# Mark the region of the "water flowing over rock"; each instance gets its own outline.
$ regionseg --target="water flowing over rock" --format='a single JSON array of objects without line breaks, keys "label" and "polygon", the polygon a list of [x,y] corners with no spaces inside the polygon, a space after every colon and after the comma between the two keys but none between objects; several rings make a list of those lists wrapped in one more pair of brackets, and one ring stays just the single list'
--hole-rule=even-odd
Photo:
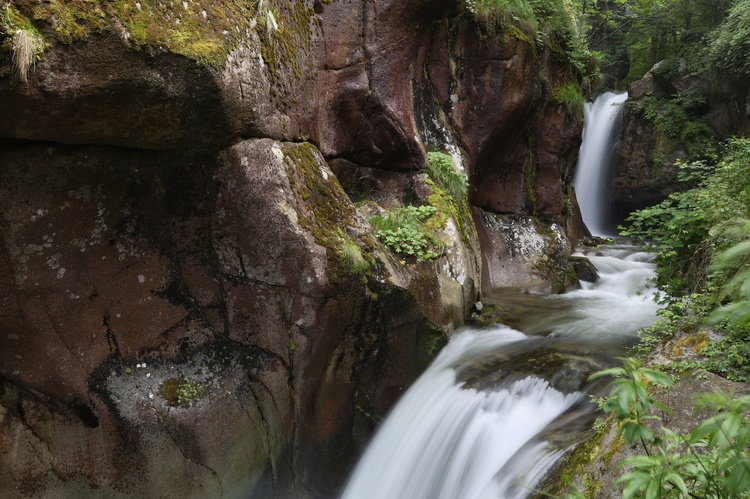
[{"label": "water flowing over rock", "polygon": [[574,178],[574,183],[579,201],[583,220],[592,233],[600,236],[616,234],[613,214],[614,208],[611,197],[613,172],[616,168],[616,161],[620,146],[621,127],[624,103],[627,99],[627,93],[615,93],[609,92],[599,96],[596,101],[586,104],[585,111],[586,126],[583,131],[583,139],[579,161]]},{"label": "water flowing over rock", "polygon": [[[278,32],[249,28],[238,46],[216,67],[202,64],[158,46],[138,46],[117,22],[71,44],[53,40],[25,84],[8,70],[9,56],[0,65],[0,174],[0,494],[42,497],[76,496],[329,497],[337,491],[375,425],[425,367],[469,313],[485,287],[482,252],[492,251],[496,266],[511,250],[484,245],[496,216],[521,217],[528,237],[560,238],[559,254],[568,253],[578,234],[570,218],[570,187],[581,129],[577,118],[549,96],[548,74],[564,72],[567,62],[512,37],[484,37],[457,0],[278,2]],[[469,176],[469,201],[480,216],[449,214],[437,232],[445,253],[432,261],[407,261],[385,249],[352,199],[360,195],[388,206],[426,198],[430,187],[423,172],[428,149],[452,152]],[[533,273],[537,260],[520,260],[509,273]],[[368,271],[358,269],[343,248],[355,246]],[[40,28],[51,35],[52,27],[39,21]],[[537,286],[523,279],[512,286]]]},{"label": "water flowing over rock", "polygon": [[[536,485],[560,457],[588,436],[597,406],[586,398],[586,393],[601,396],[602,382],[588,383],[589,376],[609,363],[635,341],[637,330],[653,323],[658,307],[653,298],[656,291],[651,285],[655,267],[647,261],[653,256],[622,246],[586,253],[601,275],[596,283],[584,283],[582,288],[562,295],[544,295],[506,290],[486,297],[490,307],[503,312],[515,309],[514,329],[483,317],[479,326],[470,323],[458,333],[399,402],[378,431],[347,483],[343,499],[366,497],[374,499],[405,497],[420,499],[463,497],[468,499],[491,498],[521,499],[546,493]],[[508,313],[495,316],[507,324]]]}]

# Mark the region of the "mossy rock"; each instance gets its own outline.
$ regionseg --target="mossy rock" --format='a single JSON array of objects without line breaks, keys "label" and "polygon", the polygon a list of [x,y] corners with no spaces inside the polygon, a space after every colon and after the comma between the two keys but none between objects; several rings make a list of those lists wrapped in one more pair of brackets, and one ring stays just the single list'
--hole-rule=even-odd
[{"label": "mossy rock", "polygon": [[288,166],[290,186],[294,194],[300,226],[311,234],[317,244],[325,248],[329,266],[329,277],[334,284],[355,276],[366,280],[376,262],[373,253],[375,243],[368,226],[359,215],[356,209],[327,165],[320,152],[313,144],[306,142],[299,144],[290,144],[284,148],[285,160]]},{"label": "mossy rock", "polygon": [[580,256],[572,256],[568,258],[576,275],[579,280],[590,282],[595,282],[598,280],[599,276],[597,269],[588,258]]},{"label": "mossy rock", "polygon": [[68,44],[88,39],[94,34],[109,31],[117,33],[129,40],[138,47],[148,46],[182,55],[208,66],[217,67],[223,65],[227,55],[245,39],[247,30],[255,29],[262,14],[257,9],[257,3],[235,0],[198,2],[194,1],[163,2],[155,0],[67,0],[50,0],[42,3],[28,0],[14,0],[13,5],[19,15],[32,21],[34,26],[60,42]]}]

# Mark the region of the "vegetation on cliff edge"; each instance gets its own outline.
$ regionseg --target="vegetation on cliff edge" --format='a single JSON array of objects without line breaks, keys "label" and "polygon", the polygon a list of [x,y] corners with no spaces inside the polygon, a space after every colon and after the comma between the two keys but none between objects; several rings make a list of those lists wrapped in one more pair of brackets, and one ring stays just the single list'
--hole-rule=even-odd
[{"label": "vegetation on cliff edge", "polygon": [[[4,15],[0,25],[0,37],[4,38],[3,49],[12,50],[9,41],[19,29],[35,35],[36,39],[53,38],[63,43],[72,43],[106,31],[112,31],[129,40],[138,47],[148,46],[158,49],[165,48],[174,53],[180,54],[209,66],[220,66],[225,61],[226,57],[247,35],[248,31],[257,29],[262,32],[278,29],[275,13],[276,7],[272,0],[250,1],[232,0],[220,2],[208,0],[187,0],[179,2],[167,2],[160,0],[117,0],[113,1],[97,0],[51,0],[41,3],[30,0],[7,0],[4,5]],[[42,46],[38,42],[35,46],[37,59],[41,54]]]},{"label": "vegetation on cliff edge", "polygon": [[[700,161],[680,165],[684,190],[672,195],[664,202],[633,214],[625,234],[651,240],[657,252],[657,281],[665,307],[659,312],[660,318],[653,327],[641,332],[642,341],[636,350],[646,357],[656,346],[671,359],[664,367],[676,377],[688,372],[695,376],[703,370],[737,381],[750,381],[750,212],[750,139],[736,137],[725,144],[719,158],[712,162]],[[623,497],[717,498],[750,497],[750,421],[747,416],[750,399],[729,394],[710,394],[699,396],[698,406],[711,408],[713,415],[695,425],[688,433],[680,434],[666,428],[667,408],[659,406],[652,397],[649,383],[669,384],[666,378],[653,379],[634,359],[627,359],[624,366],[604,373],[618,376],[609,397],[601,407],[612,413],[626,442],[640,447],[642,453],[621,462],[626,471],[618,482],[623,484]]]}]

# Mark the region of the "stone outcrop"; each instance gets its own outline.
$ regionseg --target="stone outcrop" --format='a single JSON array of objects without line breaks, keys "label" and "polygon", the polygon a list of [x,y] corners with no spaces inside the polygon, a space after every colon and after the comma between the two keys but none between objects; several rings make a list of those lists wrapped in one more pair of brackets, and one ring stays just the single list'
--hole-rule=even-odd
[{"label": "stone outcrop", "polygon": [[[625,108],[622,138],[614,184],[613,201],[620,221],[632,211],[658,203],[680,188],[676,163],[698,159],[694,153],[701,153],[704,145],[736,135],[745,135],[750,126],[747,116],[749,88],[747,82],[723,75],[711,75],[708,70],[696,71],[684,58],[659,62],[639,80],[631,83],[628,88],[629,100]],[[644,107],[650,108],[648,117]]]},{"label": "stone outcrop", "polygon": [[504,288],[513,288],[542,293],[561,293],[579,284],[574,270],[568,259],[572,251],[571,244],[560,227],[553,223],[548,226],[543,226],[534,218],[492,214],[475,208],[474,215],[483,249],[482,282],[484,292],[489,295],[493,289]]},{"label": "stone outcrop", "polygon": [[689,156],[686,148],[678,142],[655,130],[654,124],[646,119],[643,114],[635,109],[636,102],[627,103],[624,110],[622,135],[615,172],[613,195],[613,201],[616,222],[620,223],[625,216],[634,211],[660,202],[675,190],[677,185],[677,168],[674,162],[687,160]]},{"label": "stone outcrop", "polygon": [[119,25],[70,44],[54,41],[25,84],[5,70],[0,83],[0,495],[42,497],[76,496],[329,497],[338,489],[373,428],[472,309],[483,287],[482,253],[497,261],[505,254],[482,238],[484,219],[471,216],[468,203],[445,213],[445,223],[435,233],[445,251],[434,260],[420,261],[391,253],[375,236],[363,208],[351,199],[376,201],[383,207],[428,200],[433,187],[422,170],[428,149],[451,152],[469,177],[469,199],[476,213],[541,218],[575,240],[567,193],[581,129],[576,117],[551,99],[545,81],[567,73],[564,61],[512,36],[486,37],[458,1],[436,0],[405,1],[276,2],[279,30],[251,29],[218,69],[161,49],[136,46]]}]

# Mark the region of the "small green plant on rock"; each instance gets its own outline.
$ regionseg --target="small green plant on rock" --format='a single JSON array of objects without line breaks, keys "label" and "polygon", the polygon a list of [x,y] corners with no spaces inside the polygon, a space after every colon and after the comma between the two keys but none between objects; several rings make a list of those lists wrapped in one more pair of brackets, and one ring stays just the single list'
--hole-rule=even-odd
[{"label": "small green plant on rock", "polygon": [[585,99],[580,86],[574,83],[570,83],[562,85],[552,86],[551,90],[551,94],[555,102],[565,107],[569,114],[573,115],[581,122],[583,121],[585,101]]},{"label": "small green plant on rock", "polygon": [[377,216],[370,218],[370,222],[378,239],[393,252],[409,257],[413,257],[418,261],[433,259],[443,252],[439,242],[426,225],[429,219],[438,213],[434,206],[424,205],[422,206],[404,206],[393,209],[383,216]]},{"label": "small green plant on rock", "polygon": [[364,275],[370,270],[370,264],[367,259],[363,256],[360,246],[355,242],[344,237],[342,232],[342,236],[339,256],[346,268],[356,275]]},{"label": "small green plant on rock", "polygon": [[669,376],[659,371],[641,366],[636,359],[621,359],[624,367],[617,367],[604,370],[594,374],[590,379],[594,379],[605,376],[612,376],[616,378],[611,382],[609,396],[601,403],[601,408],[608,412],[614,413],[616,421],[621,424],[618,431],[629,445],[639,441],[646,448],[654,439],[653,431],[645,423],[649,420],[658,419],[650,414],[652,408],[668,409],[664,405],[659,403],[649,394],[645,383],[649,382],[660,386],[669,386],[673,384]]},{"label": "small green plant on rock", "polygon": [[459,171],[454,168],[451,156],[440,152],[428,152],[428,174],[433,181],[437,182],[441,185],[459,202],[467,197],[468,185],[468,179],[465,173]]}]

